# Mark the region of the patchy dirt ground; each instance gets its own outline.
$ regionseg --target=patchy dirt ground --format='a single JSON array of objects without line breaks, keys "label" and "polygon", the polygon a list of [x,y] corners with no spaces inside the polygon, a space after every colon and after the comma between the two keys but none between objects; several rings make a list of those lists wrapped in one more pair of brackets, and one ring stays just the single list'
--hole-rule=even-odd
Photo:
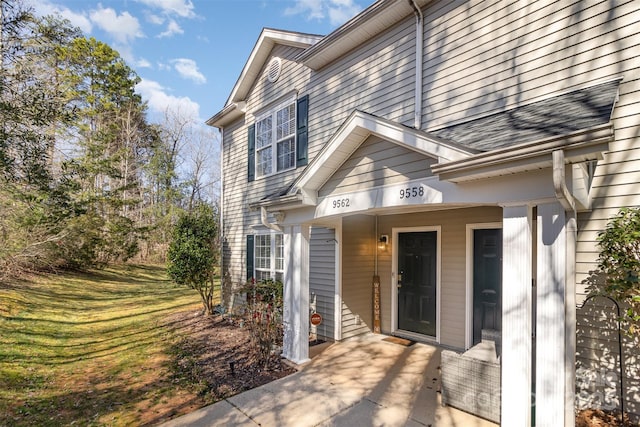
[{"label": "patchy dirt ground", "polygon": [[621,422],[620,417],[620,413],[614,413],[607,411],[591,409],[587,409],[579,412],[576,418],[576,427],[638,427],[638,423],[632,423],[626,416],[624,423]]},{"label": "patchy dirt ground", "polygon": [[244,391],[267,383],[295,372],[294,368],[288,365],[279,356],[273,356],[266,365],[258,359],[257,352],[250,348],[248,331],[237,321],[219,316],[203,316],[200,310],[180,313],[169,321],[180,326],[176,332],[178,339],[171,352],[170,369],[175,381],[184,386],[192,387],[198,398],[187,409],[171,415],[174,417]]}]

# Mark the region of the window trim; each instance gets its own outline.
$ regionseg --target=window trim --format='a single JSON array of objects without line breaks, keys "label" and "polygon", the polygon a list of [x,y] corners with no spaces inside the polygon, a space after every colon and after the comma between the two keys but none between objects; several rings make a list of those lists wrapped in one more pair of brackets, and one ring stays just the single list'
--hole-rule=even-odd
[{"label": "window trim", "polygon": [[[253,131],[255,139],[255,155],[253,161],[255,169],[255,180],[261,179],[265,178],[296,169],[298,152],[297,142],[298,134],[297,129],[298,111],[297,98],[293,96],[277,104],[265,111],[255,116],[255,126]],[[293,105],[294,114],[293,119],[292,135],[293,143],[293,163],[291,167],[282,170],[278,170],[278,144],[287,140],[288,138],[277,140],[277,114],[280,110]],[[271,144],[258,148],[258,123],[268,117],[272,117],[271,132]],[[269,146],[271,149],[271,164],[272,172],[268,174],[261,174],[258,166],[259,152],[264,150]]]}]

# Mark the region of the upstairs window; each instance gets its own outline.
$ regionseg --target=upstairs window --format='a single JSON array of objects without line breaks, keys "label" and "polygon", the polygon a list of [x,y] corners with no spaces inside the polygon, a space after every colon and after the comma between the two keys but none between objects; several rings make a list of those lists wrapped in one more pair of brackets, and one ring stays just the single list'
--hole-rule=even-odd
[{"label": "upstairs window", "polygon": [[307,165],[308,161],[308,113],[309,97],[306,95],[293,101],[282,104],[273,110],[258,116],[256,122],[248,127],[248,166],[247,171],[248,181],[253,181],[257,178],[267,176]]},{"label": "upstairs window", "polygon": [[293,102],[283,107],[279,108],[258,120],[255,127],[256,155],[256,177],[260,177],[287,170],[294,168],[296,159],[295,150],[296,146],[295,142],[296,132],[296,104]]}]

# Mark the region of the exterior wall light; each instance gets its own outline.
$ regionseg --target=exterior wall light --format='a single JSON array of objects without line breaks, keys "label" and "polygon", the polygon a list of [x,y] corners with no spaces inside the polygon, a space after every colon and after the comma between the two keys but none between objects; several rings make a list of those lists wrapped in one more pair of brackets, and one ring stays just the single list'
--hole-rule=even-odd
[{"label": "exterior wall light", "polygon": [[378,244],[378,249],[382,250],[386,250],[388,244],[389,236],[387,235],[381,235]]}]

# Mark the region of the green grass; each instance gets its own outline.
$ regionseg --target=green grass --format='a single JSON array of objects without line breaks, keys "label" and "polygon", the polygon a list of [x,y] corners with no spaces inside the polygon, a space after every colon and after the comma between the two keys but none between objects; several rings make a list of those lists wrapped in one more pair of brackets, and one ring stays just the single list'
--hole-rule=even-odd
[{"label": "green grass", "polygon": [[183,404],[189,395],[172,380],[168,370],[169,350],[180,324],[171,318],[174,313],[200,308],[199,295],[190,289],[173,285],[167,278],[162,267],[142,266],[120,266],[90,273],[71,273],[39,278],[28,282],[0,287],[0,426],[117,425],[133,425],[152,424],[163,417],[172,405]]}]

